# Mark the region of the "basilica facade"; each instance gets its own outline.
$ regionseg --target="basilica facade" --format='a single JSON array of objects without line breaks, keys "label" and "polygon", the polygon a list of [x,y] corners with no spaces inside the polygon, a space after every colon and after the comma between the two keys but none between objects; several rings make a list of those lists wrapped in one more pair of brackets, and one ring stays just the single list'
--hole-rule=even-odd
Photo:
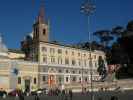
[{"label": "basilica facade", "polygon": [[[41,88],[54,88],[56,87],[61,88],[62,86],[65,88],[80,88],[84,85],[86,88],[90,83],[91,79],[91,75],[90,74],[92,69],[92,80],[99,80],[100,76],[99,76],[97,71],[98,65],[98,61],[99,57],[103,57],[102,58],[106,64],[105,58],[106,60],[105,54],[104,52],[95,50],[94,51],[90,51],[76,48],[66,45],[55,43],[49,41],[49,26],[45,20],[44,17],[43,7],[41,7],[39,14],[34,24],[33,25],[33,29],[32,36],[28,37],[29,41],[25,40],[23,40],[21,44],[22,46],[22,53],[18,52],[14,52],[9,50],[3,46],[4,50],[1,50],[0,53],[0,88],[5,88],[3,89],[9,90],[17,88],[20,88],[24,90],[27,89],[30,91],[35,90]],[[1,42],[0,46],[5,44],[3,44]]]}]

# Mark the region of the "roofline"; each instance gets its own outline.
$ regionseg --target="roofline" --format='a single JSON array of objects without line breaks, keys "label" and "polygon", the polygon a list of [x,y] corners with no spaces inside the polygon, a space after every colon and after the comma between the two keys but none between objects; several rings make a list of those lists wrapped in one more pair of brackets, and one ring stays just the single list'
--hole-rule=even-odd
[{"label": "roofline", "polygon": [[[42,41],[39,41],[39,42],[51,44],[55,45],[60,46],[66,47],[74,49],[81,50],[88,52],[89,52],[89,50],[80,48],[73,47],[68,45],[61,44],[49,42],[44,41],[46,42]],[[92,52],[96,52],[105,53],[103,51],[97,50],[92,50]]]}]

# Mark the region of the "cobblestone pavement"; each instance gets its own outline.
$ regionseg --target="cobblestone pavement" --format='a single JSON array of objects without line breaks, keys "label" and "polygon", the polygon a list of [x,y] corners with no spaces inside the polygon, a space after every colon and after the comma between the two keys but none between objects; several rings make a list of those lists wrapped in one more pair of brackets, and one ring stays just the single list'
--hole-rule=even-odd
[{"label": "cobblestone pavement", "polygon": [[[133,90],[129,90],[131,91],[122,91],[108,92],[97,92],[93,93],[93,97],[94,99],[92,100],[111,100],[111,96],[115,96],[118,97],[118,100],[133,100]],[[74,93],[72,100],[90,100],[90,93],[86,94],[76,93],[75,95]],[[66,99],[64,97],[64,99],[60,96],[50,96],[44,95],[46,96],[40,96],[39,99],[40,100],[70,100],[69,96],[65,96],[68,98]],[[0,98],[0,100],[22,100],[17,97],[8,97],[4,99]],[[35,100],[35,97],[33,96],[27,96],[29,97],[25,97],[24,100]],[[99,99],[100,98],[102,99]]]}]

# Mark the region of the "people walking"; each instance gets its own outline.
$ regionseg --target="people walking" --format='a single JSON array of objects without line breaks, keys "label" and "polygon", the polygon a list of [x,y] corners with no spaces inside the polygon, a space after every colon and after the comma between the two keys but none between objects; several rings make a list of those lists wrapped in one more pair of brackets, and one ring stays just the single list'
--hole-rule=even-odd
[{"label": "people walking", "polygon": [[37,93],[35,96],[35,100],[40,100],[39,95]]},{"label": "people walking", "polygon": [[73,98],[73,94],[72,90],[69,90],[69,94],[70,100],[74,99]]},{"label": "people walking", "polygon": [[19,96],[19,100],[24,100],[24,94],[21,90],[21,92]]}]

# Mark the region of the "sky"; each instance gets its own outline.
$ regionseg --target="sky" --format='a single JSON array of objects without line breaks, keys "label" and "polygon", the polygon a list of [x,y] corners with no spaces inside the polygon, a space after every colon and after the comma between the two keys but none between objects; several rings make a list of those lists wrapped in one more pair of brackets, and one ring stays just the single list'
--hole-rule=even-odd
[{"label": "sky", "polygon": [[[95,12],[91,15],[90,16],[90,21],[88,26],[87,21],[87,16],[84,15],[80,10],[81,4],[85,2],[85,0],[44,0],[46,20],[50,19],[50,39],[51,41],[55,40],[60,42],[64,44],[72,44],[87,41],[88,39],[88,34],[87,30],[89,29],[89,32],[92,33],[99,30],[106,29],[110,29],[118,25],[125,26],[131,20],[133,20],[133,15],[132,10],[133,8],[132,3],[133,5],[133,0],[92,0],[93,4],[95,4],[96,8]],[[34,3],[32,2],[33,0],[0,0],[0,34],[2,34],[3,38],[4,41],[8,48],[20,48],[20,43],[24,38],[27,35],[32,31],[32,26],[38,14],[41,0],[34,0]],[[93,40],[97,40],[97,38],[93,38]]]}]

